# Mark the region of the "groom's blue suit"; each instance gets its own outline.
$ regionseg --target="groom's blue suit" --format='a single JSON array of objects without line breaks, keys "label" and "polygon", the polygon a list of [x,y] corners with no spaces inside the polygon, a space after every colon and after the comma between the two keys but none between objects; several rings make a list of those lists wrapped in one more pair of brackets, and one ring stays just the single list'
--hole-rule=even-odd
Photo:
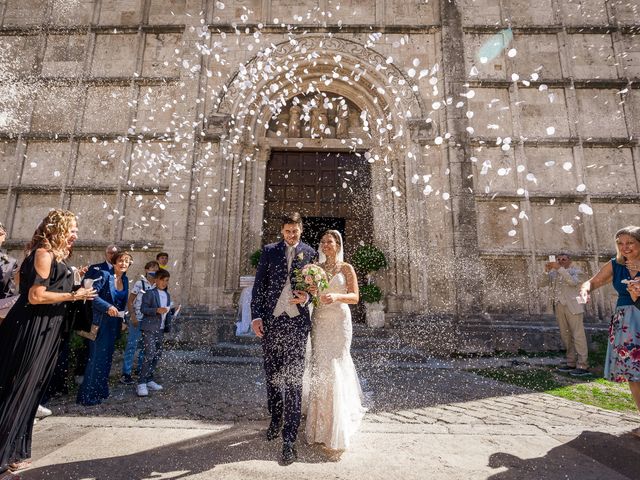
[{"label": "groom's blue suit", "polygon": [[267,386],[268,408],[272,418],[272,422],[279,423],[284,420],[282,435],[284,442],[295,442],[300,421],[301,413],[302,382],[306,341],[311,328],[311,322],[308,305],[296,305],[299,315],[291,318],[285,313],[277,317],[273,316],[274,310],[287,281],[292,282],[292,290],[295,290],[294,272],[314,260],[316,253],[314,249],[300,241],[296,247],[290,271],[288,270],[285,241],[267,245],[263,248],[256,274],[252,295],[251,309],[253,319],[261,318],[263,322],[264,334],[262,341]]}]

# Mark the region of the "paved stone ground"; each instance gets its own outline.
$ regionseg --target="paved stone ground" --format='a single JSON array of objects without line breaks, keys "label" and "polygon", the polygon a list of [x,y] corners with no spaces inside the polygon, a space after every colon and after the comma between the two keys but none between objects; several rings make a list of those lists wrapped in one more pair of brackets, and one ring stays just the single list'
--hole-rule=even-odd
[{"label": "paved stone ground", "polygon": [[165,390],[145,398],[136,398],[134,388],[114,385],[111,398],[101,406],[81,407],[74,404],[72,396],[56,400],[50,405],[56,415],[36,424],[32,468],[21,475],[26,479],[272,479],[391,479],[594,479],[619,480],[640,478],[640,440],[627,433],[640,425],[639,416],[615,413],[485,379],[464,371],[468,367],[509,363],[508,359],[454,360],[435,360],[418,364],[391,362],[370,367],[358,362],[370,410],[350,449],[338,459],[328,457],[322,449],[299,442],[299,462],[286,468],[278,465],[280,443],[263,441],[267,420],[264,404],[264,389],[261,365],[252,360],[218,363],[205,352],[168,352],[160,373]]}]

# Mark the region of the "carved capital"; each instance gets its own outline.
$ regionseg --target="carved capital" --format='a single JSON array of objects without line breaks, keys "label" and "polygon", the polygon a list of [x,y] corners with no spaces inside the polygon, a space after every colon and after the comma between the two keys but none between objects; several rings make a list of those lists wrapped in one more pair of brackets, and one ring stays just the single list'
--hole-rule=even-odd
[{"label": "carved capital", "polygon": [[424,145],[434,138],[435,130],[433,121],[428,121],[422,118],[415,119],[409,119],[407,123],[410,129],[411,139],[423,145]]},{"label": "carved capital", "polygon": [[205,133],[210,137],[217,140],[227,135],[229,124],[231,114],[213,113],[206,118],[205,127]]}]

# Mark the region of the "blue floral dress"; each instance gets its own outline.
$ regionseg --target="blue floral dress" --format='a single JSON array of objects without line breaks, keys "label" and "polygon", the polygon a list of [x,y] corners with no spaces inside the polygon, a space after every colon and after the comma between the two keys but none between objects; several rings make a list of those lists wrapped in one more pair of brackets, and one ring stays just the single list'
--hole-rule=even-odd
[{"label": "blue floral dress", "polygon": [[[613,270],[613,285],[618,294],[618,299],[615,312],[612,318],[609,329],[609,342],[605,362],[604,377],[616,382],[640,382],[640,309],[637,308],[627,290],[627,284],[621,282],[632,278],[626,266],[618,264],[615,259],[611,259]],[[635,278],[640,277],[638,273]]]}]

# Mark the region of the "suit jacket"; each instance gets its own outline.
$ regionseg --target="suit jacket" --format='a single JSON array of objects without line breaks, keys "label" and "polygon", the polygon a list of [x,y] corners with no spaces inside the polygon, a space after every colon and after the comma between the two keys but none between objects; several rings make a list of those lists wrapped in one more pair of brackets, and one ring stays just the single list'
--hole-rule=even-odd
[{"label": "suit jacket", "polygon": [[93,286],[96,290],[98,294],[93,301],[93,324],[100,325],[101,321],[113,318],[106,313],[110,306],[114,306],[120,311],[126,310],[128,295],[128,278],[124,274],[122,278],[124,290],[123,301],[116,302],[116,294],[115,279],[114,275],[106,271],[99,271],[99,276],[95,280]]},{"label": "suit jacket", "polygon": [[[292,263],[290,276],[287,271],[286,244],[283,240],[279,242],[267,245],[263,248],[258,267],[252,292],[251,310],[253,319],[260,318],[264,321],[272,317],[275,308],[286,281],[291,281],[292,289],[295,290],[294,270],[301,268],[315,259],[316,253],[313,248],[301,242],[297,245]],[[297,305],[300,314],[309,320],[308,302],[304,305]]]},{"label": "suit jacket", "polygon": [[18,290],[15,281],[15,275],[18,269],[18,264],[16,259],[8,255],[5,250],[0,250],[0,299],[9,297],[17,294]]},{"label": "suit jacket", "polygon": [[90,265],[85,275],[86,278],[90,278],[96,279],[100,277],[100,272],[107,272],[113,275],[114,271],[113,265],[109,264],[109,263],[105,261],[97,264]]},{"label": "suit jacket", "polygon": [[584,273],[577,267],[571,266],[567,268],[562,267],[557,270],[552,270],[544,275],[544,283],[551,287],[551,299],[554,305],[558,303],[565,305],[572,314],[579,314],[584,312],[584,306],[578,303],[576,299],[579,293],[579,287],[584,279]]},{"label": "suit jacket", "polygon": [[[142,313],[142,318],[140,321],[140,329],[143,331],[160,331],[162,323],[162,315],[156,312],[157,308],[161,307],[159,292],[157,288],[153,288],[144,292],[142,297],[142,301],[140,309]],[[172,314],[170,310],[165,317],[165,326],[170,323]],[[168,290],[165,290],[167,297],[167,306],[171,306],[171,298]]]}]

